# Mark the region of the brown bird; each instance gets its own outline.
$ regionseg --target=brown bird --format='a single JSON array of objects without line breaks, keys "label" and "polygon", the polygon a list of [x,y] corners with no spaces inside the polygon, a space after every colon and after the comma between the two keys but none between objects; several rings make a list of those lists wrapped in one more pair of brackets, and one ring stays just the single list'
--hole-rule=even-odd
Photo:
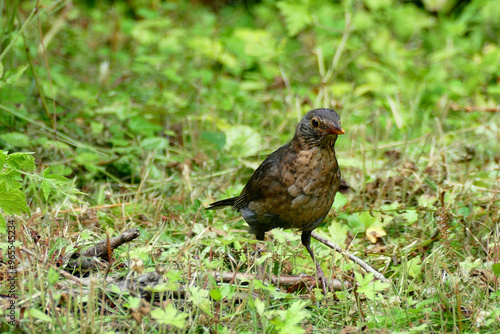
[{"label": "brown bird", "polygon": [[250,231],[255,234],[257,240],[264,240],[265,232],[275,228],[296,228],[302,231],[301,240],[316,265],[317,275],[321,282],[324,292],[328,287],[326,276],[318,263],[310,246],[311,232],[323,222],[333,203],[341,182],[341,175],[334,148],[337,136],[346,133],[341,126],[340,117],[333,109],[315,109],[308,112],[298,124],[292,141],[278,149],[266,158],[253,174],[239,196],[218,201],[210,204],[208,210],[217,209],[228,206],[240,212],[244,219],[250,227]]}]

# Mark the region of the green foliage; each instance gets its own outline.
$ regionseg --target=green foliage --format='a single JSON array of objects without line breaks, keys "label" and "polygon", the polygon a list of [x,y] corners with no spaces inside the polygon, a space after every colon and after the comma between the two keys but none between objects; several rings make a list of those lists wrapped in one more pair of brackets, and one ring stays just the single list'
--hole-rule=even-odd
[{"label": "green foliage", "polygon": [[165,325],[170,325],[179,328],[183,328],[185,325],[186,318],[188,315],[184,313],[180,312],[174,307],[172,303],[170,303],[163,309],[159,308],[152,311],[151,314],[153,318],[157,320],[160,324]]},{"label": "green foliage", "polygon": [[374,281],[372,273],[367,274],[363,277],[360,273],[355,273],[355,278],[358,285],[357,290],[358,293],[362,293],[367,298],[373,301],[374,300],[381,298],[380,292],[384,291],[390,287],[390,284],[386,282]]},{"label": "green foliage", "polygon": [[[128,1],[44,1],[42,5],[27,1],[6,1],[0,19],[0,157],[0,206],[6,214],[24,215],[41,210],[47,214],[28,224],[44,241],[36,244],[27,237],[24,246],[49,264],[75,247],[98,240],[105,228],[111,235],[131,226],[139,228],[142,236],[129,250],[115,250],[117,263],[131,258],[137,269],[168,266],[165,281],[152,291],[172,301],[142,313],[142,320],[129,318],[142,306],[141,299],[123,294],[115,284],[110,286],[112,293],[84,292],[68,301],[55,288],[66,278],[54,269],[38,264],[24,273],[20,300],[31,300],[21,327],[28,332],[58,331],[59,322],[70,331],[120,331],[125,323],[129,331],[262,332],[339,331],[356,327],[360,332],[388,328],[397,332],[437,332],[498,331],[499,299],[496,282],[475,282],[474,270],[483,270],[498,280],[499,270],[495,250],[498,245],[498,179],[500,71],[500,8],[496,1],[425,1],[367,0],[343,1],[311,0],[260,1],[243,6],[213,2],[216,9],[190,1],[137,1]],[[344,258],[313,241],[314,250],[324,270],[357,283],[357,295],[342,290],[333,304],[317,289],[302,301],[292,300],[301,291],[287,293],[257,279],[248,285],[218,283],[211,278],[193,281],[194,274],[216,271],[252,272],[254,265],[267,265],[275,275],[314,274],[314,267],[293,231],[270,233],[269,248],[256,260],[253,240],[236,213],[200,210],[212,200],[237,195],[259,162],[273,150],[291,139],[298,119],[312,107],[334,107],[340,114],[347,134],[337,140],[337,157],[350,190],[337,196],[331,213],[317,232],[360,257],[392,279],[393,290]],[[82,194],[96,212],[94,216],[80,211]],[[130,278],[129,264],[110,269]],[[61,206],[78,212],[56,216]],[[187,298],[181,302],[173,294],[183,289]],[[114,305],[113,312],[99,301],[108,298]]]},{"label": "green foliage", "polygon": [[16,68],[11,69],[3,73],[3,67],[1,63],[0,64],[0,89],[4,88],[6,86],[11,85],[17,82],[28,67],[28,65],[20,66]]},{"label": "green foliage", "polygon": [[0,150],[0,208],[4,211],[0,216],[0,234],[6,233],[6,222],[3,214],[12,215],[14,214],[19,215],[30,212],[26,202],[25,194],[20,190],[22,178],[21,176],[24,171],[35,171],[35,166],[33,156],[29,153],[14,153],[10,154]]},{"label": "green foliage", "polygon": [[292,302],[286,311],[276,310],[270,310],[266,308],[266,304],[262,301],[256,298],[253,302],[256,310],[260,317],[264,325],[268,325],[264,329],[265,332],[278,333],[282,334],[289,333],[305,333],[305,330],[300,325],[304,319],[308,318],[309,312],[305,309],[308,304],[308,301],[300,301],[300,300]]}]

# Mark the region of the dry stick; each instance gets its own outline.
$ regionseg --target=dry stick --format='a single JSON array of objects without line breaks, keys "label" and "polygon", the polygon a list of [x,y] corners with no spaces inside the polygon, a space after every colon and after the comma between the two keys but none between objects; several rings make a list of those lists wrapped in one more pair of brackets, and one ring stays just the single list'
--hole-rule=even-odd
[{"label": "dry stick", "polygon": [[[108,238],[97,243],[93,246],[82,251],[78,250],[74,252],[66,254],[63,259],[64,267],[68,269],[92,270],[97,268],[96,262],[91,258],[99,258],[108,262],[108,267],[112,265],[108,254]],[[140,236],[140,229],[134,228],[124,232],[120,235],[109,239],[109,248],[113,250],[124,244],[133,240]]]},{"label": "dry stick", "polygon": [[452,105],[451,108],[451,110],[456,111],[463,111],[461,110],[468,112],[480,111],[489,112],[500,112],[500,106],[494,107],[490,107],[470,106],[464,106]]},{"label": "dry stick", "polygon": [[[233,284],[235,280],[242,281],[250,282],[256,279],[258,275],[240,273],[226,272],[210,271],[209,274],[218,280],[224,283],[228,283]],[[274,275],[270,277],[270,282],[275,285],[282,286],[290,286],[301,283],[312,283],[316,280],[315,277],[306,275],[304,276],[295,276],[283,275],[279,277]],[[353,286],[348,282],[341,282],[339,279],[329,280],[329,282],[332,288],[336,291],[340,291],[345,288],[349,289]]]},{"label": "dry stick", "polygon": [[385,278],[383,274],[380,273],[359,258],[348,252],[342,249],[338,246],[330,241],[320,236],[313,232],[311,236],[322,243],[338,252],[346,256],[358,265],[362,267],[366,271],[374,274],[374,277],[384,282],[389,282],[389,280]]},{"label": "dry stick", "polygon": [[[80,255],[86,257],[97,257],[101,258],[106,261],[109,261],[108,249],[113,250],[126,243],[130,242],[135,239],[139,237],[140,233],[139,229],[134,228],[124,232],[118,236],[108,239],[110,235],[107,235],[107,238],[97,243],[93,246],[85,250],[80,252]],[[108,246],[108,240],[109,242],[109,249]]]},{"label": "dry stick", "polygon": [[89,210],[94,210],[110,208],[123,206],[124,205],[130,205],[134,204],[130,202],[126,202],[124,203],[120,203],[105,205],[101,205],[92,207],[80,208],[74,208],[67,210],[58,211],[54,214],[73,213]]}]

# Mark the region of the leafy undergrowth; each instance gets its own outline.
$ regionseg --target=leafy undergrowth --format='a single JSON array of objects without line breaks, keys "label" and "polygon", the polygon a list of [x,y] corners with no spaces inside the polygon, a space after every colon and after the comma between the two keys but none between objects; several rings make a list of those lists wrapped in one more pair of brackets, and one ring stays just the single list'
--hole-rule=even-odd
[{"label": "leafy undergrowth", "polygon": [[[493,1],[445,2],[424,8],[415,2],[381,1],[288,1],[214,5],[177,2],[153,3],[138,1],[109,3],[48,1],[35,12],[31,1],[7,4],[1,17],[0,142],[3,148],[0,187],[2,208],[8,204],[8,190],[22,188],[32,214],[14,216],[15,240],[2,239],[0,273],[1,282],[10,282],[9,246],[15,246],[15,298],[8,299],[10,284],[2,284],[0,308],[6,320],[0,331],[39,333],[118,332],[310,333],[315,332],[496,332],[500,330],[500,175],[499,50],[500,13]],[[337,141],[337,155],[348,189],[337,197],[331,212],[316,232],[367,262],[391,281],[383,284],[344,257],[314,240],[312,245],[325,272],[357,288],[323,295],[320,289],[288,289],[257,280],[219,283],[212,272],[256,273],[261,263],[271,275],[314,275],[315,267],[295,231],[272,230],[259,257],[255,256],[258,245],[237,212],[202,210],[211,201],[237,195],[263,158],[291,138],[300,116],[313,107],[330,107],[339,111],[346,134]],[[133,228],[139,229],[140,237],[112,251],[112,263],[83,277],[62,271],[66,255]],[[150,271],[163,275],[165,282],[152,288],[155,298],[142,298],[138,289],[122,290],[113,284],[120,276],[135,280]],[[37,166],[19,163],[4,152],[32,152]],[[8,324],[12,299],[15,303],[14,327]],[[26,212],[28,207],[20,206],[6,214]]]}]

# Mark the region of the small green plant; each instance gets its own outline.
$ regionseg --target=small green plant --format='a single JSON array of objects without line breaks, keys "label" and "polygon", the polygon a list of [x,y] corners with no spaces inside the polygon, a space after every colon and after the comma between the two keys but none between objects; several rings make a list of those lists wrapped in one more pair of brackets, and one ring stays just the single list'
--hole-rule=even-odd
[{"label": "small green plant", "polygon": [[0,151],[0,207],[3,211],[3,214],[0,214],[0,233],[2,234],[6,233],[6,221],[4,215],[19,215],[30,212],[29,208],[27,205],[25,194],[20,190],[22,186],[22,178],[21,176],[23,172],[31,172],[35,170],[35,165],[32,153],[16,153],[10,154],[1,150]]}]

